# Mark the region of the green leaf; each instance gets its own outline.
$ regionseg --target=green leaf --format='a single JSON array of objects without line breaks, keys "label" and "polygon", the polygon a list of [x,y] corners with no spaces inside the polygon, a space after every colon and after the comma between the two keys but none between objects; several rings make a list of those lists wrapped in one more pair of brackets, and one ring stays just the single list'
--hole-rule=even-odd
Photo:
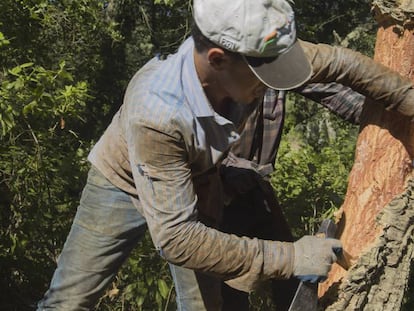
[{"label": "green leaf", "polygon": [[19,74],[21,71],[22,70],[20,66],[17,66],[13,68],[8,71],[11,74],[15,76],[19,76]]},{"label": "green leaf", "polygon": [[32,67],[34,64],[32,62],[28,62],[28,63],[21,64],[20,67],[23,68]]},{"label": "green leaf", "polygon": [[169,291],[169,288],[167,284],[163,279],[159,279],[158,282],[158,288],[160,295],[161,293],[162,298],[166,299],[168,295]]},{"label": "green leaf", "polygon": [[136,302],[136,304],[140,307],[144,304],[145,298],[146,297],[141,296],[139,297],[137,297]]},{"label": "green leaf", "polygon": [[37,101],[33,101],[23,107],[23,113],[24,115],[28,115],[29,113],[33,113],[35,110],[36,105],[37,107]]}]

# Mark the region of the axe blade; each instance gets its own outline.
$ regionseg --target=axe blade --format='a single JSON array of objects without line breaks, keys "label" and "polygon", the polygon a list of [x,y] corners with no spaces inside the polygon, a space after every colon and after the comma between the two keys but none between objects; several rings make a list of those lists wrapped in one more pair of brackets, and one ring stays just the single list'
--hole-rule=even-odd
[{"label": "axe blade", "polygon": [[318,299],[318,284],[316,283],[300,282],[294,297],[288,311],[317,311]]}]

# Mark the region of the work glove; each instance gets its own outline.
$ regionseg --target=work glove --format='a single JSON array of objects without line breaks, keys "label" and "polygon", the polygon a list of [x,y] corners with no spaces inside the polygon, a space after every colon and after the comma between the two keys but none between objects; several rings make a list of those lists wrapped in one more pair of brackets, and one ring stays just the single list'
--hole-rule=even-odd
[{"label": "work glove", "polygon": [[322,238],[314,236],[305,236],[293,243],[295,253],[294,258],[293,275],[301,281],[314,283],[324,281],[327,277],[328,273],[331,269],[331,265],[337,260],[337,256],[342,252],[342,245],[340,241],[336,239],[326,238]]}]

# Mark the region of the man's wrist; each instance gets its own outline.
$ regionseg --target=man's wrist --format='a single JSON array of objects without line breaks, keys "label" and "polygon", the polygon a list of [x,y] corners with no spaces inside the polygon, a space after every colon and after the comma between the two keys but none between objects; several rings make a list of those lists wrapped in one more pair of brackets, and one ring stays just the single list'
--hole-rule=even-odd
[{"label": "man's wrist", "polygon": [[289,279],[293,275],[294,261],[294,248],[293,243],[286,242],[272,241],[264,241],[264,266],[263,270],[265,275],[270,278],[283,279]]}]

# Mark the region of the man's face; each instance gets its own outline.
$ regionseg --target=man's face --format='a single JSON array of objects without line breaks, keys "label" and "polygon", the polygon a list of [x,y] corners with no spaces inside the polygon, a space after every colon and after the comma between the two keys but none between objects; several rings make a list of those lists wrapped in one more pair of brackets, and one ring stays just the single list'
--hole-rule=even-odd
[{"label": "man's face", "polygon": [[223,88],[228,97],[229,97],[234,101],[241,104],[248,104],[252,103],[255,99],[263,97],[266,87],[254,74],[250,69],[244,60],[240,58],[236,58],[231,60],[226,68],[221,74],[220,80]]}]

